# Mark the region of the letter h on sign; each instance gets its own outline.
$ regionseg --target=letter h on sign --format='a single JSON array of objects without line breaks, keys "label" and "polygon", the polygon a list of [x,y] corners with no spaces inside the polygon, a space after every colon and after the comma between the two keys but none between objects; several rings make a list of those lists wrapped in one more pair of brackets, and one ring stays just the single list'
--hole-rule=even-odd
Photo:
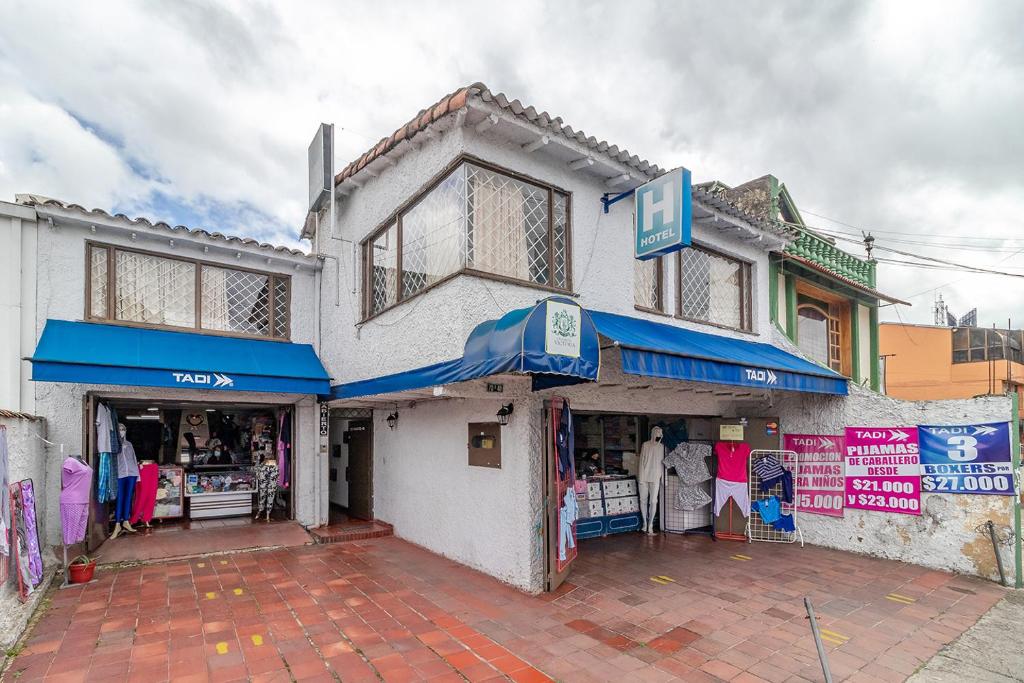
[{"label": "letter h on sign", "polygon": [[662,175],[638,188],[635,193],[635,258],[645,260],[676,251],[690,244],[692,215],[691,182],[690,172],[683,167]]}]

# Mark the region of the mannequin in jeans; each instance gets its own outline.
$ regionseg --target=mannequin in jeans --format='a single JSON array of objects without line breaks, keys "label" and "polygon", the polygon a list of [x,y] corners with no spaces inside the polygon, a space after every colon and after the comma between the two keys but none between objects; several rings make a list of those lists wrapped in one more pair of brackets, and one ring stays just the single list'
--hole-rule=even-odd
[{"label": "mannequin in jeans", "polygon": [[139,476],[139,469],[135,452],[131,442],[126,439],[127,430],[123,423],[118,423],[118,429],[122,442],[122,450],[117,456],[118,495],[115,507],[115,524],[110,539],[116,538],[124,532],[135,533],[136,531],[130,523],[135,486]]},{"label": "mannequin in jeans", "polygon": [[651,432],[651,438],[642,444],[639,460],[638,475],[638,487],[640,502],[640,508],[643,519],[644,529],[647,533],[652,535],[656,533],[653,527],[655,517],[657,513],[660,485],[663,472],[663,460],[665,456],[665,448],[662,442],[663,434],[661,427],[655,426]]}]

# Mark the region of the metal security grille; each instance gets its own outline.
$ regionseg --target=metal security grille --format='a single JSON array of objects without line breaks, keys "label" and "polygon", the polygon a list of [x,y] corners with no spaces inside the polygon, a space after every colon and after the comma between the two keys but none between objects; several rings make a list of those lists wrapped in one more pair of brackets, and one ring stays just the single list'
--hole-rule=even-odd
[{"label": "metal security grille", "polygon": [[549,211],[547,190],[520,181],[467,163],[467,267],[490,273],[546,285],[550,283],[548,228]]},{"label": "metal security grille", "polygon": [[289,292],[290,285],[289,280],[282,278],[275,278],[274,313],[274,325],[273,336],[279,338],[288,338],[289,326],[289,303],[290,299]]},{"label": "metal security grille", "polygon": [[371,313],[377,313],[397,302],[397,263],[398,251],[396,234],[397,230],[395,225],[391,225],[379,236],[370,243],[370,267],[369,274],[371,298],[369,304]]},{"label": "metal security grille", "polygon": [[643,261],[634,259],[634,297],[635,305],[644,308],[655,310],[661,310],[660,281],[660,259],[651,259]]},{"label": "metal security grille", "polygon": [[107,317],[108,281],[108,251],[104,248],[90,247],[90,297],[89,316],[103,319]]},{"label": "metal security grille", "polygon": [[383,228],[363,242],[365,282],[364,316],[372,316],[464,270],[568,290],[571,282],[570,258],[571,246],[570,197],[565,193],[465,160],[397,213],[397,221]]},{"label": "metal security grille", "polygon": [[465,167],[460,167],[429,192],[406,213],[402,217],[402,297],[410,296],[437,282],[462,268],[465,263],[465,210],[466,196]]},{"label": "metal security grille", "polygon": [[202,271],[202,325],[204,329],[235,332],[264,336],[268,336],[270,327],[269,288],[269,276],[245,271],[203,266]]},{"label": "metal security grille", "polygon": [[680,251],[679,268],[680,315],[685,318],[740,329],[750,329],[751,325],[748,304],[749,264],[699,247],[692,247]]},{"label": "metal security grille", "polygon": [[131,252],[117,250],[115,258],[115,287],[114,300],[115,318],[119,320],[159,325],[195,327],[195,263]]}]

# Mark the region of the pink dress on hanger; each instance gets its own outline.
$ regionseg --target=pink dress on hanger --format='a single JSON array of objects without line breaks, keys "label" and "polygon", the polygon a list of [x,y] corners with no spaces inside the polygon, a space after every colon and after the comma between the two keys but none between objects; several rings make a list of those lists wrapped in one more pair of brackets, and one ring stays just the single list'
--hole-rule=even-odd
[{"label": "pink dress on hanger", "polygon": [[88,519],[88,509],[93,471],[91,467],[75,457],[67,457],[62,466],[62,489],[60,495],[60,507],[64,545],[71,545],[83,541],[86,535]]}]

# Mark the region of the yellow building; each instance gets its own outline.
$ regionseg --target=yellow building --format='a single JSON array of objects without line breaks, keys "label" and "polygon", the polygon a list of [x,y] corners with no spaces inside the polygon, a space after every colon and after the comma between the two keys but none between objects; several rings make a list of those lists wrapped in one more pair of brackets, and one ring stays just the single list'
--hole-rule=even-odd
[{"label": "yellow building", "polygon": [[882,359],[884,392],[893,397],[910,400],[952,399],[1006,393],[1013,390],[1024,397],[1024,331],[970,327],[955,328],[942,326],[882,323],[879,332],[879,349]]}]

